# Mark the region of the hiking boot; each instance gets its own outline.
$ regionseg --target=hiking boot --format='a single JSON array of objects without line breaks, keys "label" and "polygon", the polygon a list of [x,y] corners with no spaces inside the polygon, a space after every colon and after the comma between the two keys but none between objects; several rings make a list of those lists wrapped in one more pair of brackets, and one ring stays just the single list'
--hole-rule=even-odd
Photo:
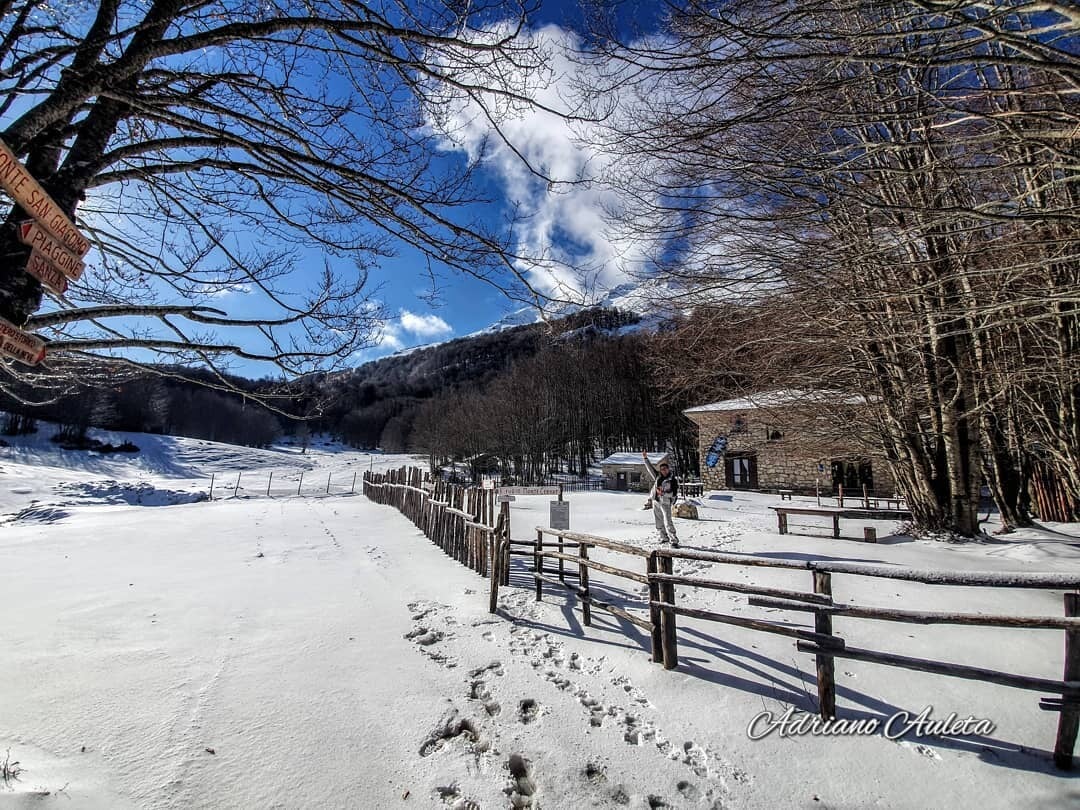
[{"label": "hiking boot", "polygon": [[679,539],[675,538],[670,541],[673,548],[679,548],[680,546]]}]

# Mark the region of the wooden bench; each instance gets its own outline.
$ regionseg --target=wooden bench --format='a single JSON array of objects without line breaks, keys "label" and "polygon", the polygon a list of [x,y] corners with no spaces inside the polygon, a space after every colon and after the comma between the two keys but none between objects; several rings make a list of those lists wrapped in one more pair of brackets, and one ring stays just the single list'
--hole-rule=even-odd
[{"label": "wooden bench", "polygon": [[794,514],[815,516],[830,517],[833,523],[833,538],[840,538],[840,519],[885,520],[903,520],[911,517],[911,513],[907,510],[897,509],[841,509],[825,507],[794,507],[780,506],[770,508],[777,513],[779,535],[788,534],[788,515]]},{"label": "wooden bench", "polygon": [[782,501],[786,500],[791,501],[794,494],[794,490],[786,489],[779,489],[778,493]]},{"label": "wooden bench", "polygon": [[833,521],[833,537],[840,538],[839,520],[843,512],[838,509],[807,507],[769,507],[776,512],[778,521],[778,532],[783,535],[788,533],[788,515],[794,514],[803,515],[826,516],[831,517]]}]

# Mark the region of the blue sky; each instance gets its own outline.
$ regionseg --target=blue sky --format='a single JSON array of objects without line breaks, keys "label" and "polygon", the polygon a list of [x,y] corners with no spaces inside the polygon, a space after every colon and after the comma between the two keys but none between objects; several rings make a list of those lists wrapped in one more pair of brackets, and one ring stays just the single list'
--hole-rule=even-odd
[{"label": "blue sky", "polygon": [[[476,185],[491,202],[464,210],[462,218],[498,223],[512,210],[526,214],[514,231],[513,251],[525,256],[552,256],[550,267],[518,266],[536,287],[558,299],[590,300],[626,280],[626,266],[641,258],[639,247],[609,235],[603,213],[619,201],[597,184],[548,183],[524,170],[516,152],[499,144],[486,120],[465,105],[449,123],[453,138],[441,132],[431,139],[441,161],[462,166],[472,162],[478,166]],[[353,354],[353,365],[407,348],[465,335],[484,328],[525,305],[495,287],[453,269],[429,265],[429,259],[410,247],[396,244],[397,255],[379,260],[370,271],[369,294],[388,316],[379,345]],[[96,192],[80,207],[79,219],[110,238],[140,241],[147,253],[183,267],[180,252],[194,249],[187,231],[171,228],[153,205],[128,205],[141,191],[124,186]],[[604,164],[604,153],[580,145],[577,131],[559,117],[535,108],[503,122],[502,131],[531,163],[555,180],[578,180]],[[565,107],[565,92],[571,80],[588,80],[596,68],[567,56],[582,46],[579,36],[583,15],[577,0],[540,0],[542,6],[530,19],[530,34],[553,53],[551,83],[529,90],[551,108]],[[233,319],[256,319],[267,316],[266,299],[228,270],[224,278],[241,280],[228,289],[210,291],[199,303],[214,306]],[[282,283],[285,294],[299,297],[326,261],[343,279],[353,271],[349,263],[306,247],[282,262],[298,272]],[[272,250],[276,247],[225,208],[223,245],[240,257],[254,248]],[[609,5],[626,24],[627,32],[655,26],[661,5],[643,0],[612,1]],[[236,343],[252,351],[264,350],[265,341],[251,328],[229,328],[205,337],[199,328],[184,324],[189,333],[213,342]],[[279,376],[280,371],[271,364],[232,360],[227,369],[250,377]],[[145,284],[155,294],[154,281],[132,270],[125,279],[92,271],[87,273],[105,285]],[[175,339],[161,324],[113,323],[125,331],[152,330],[145,335]],[[178,292],[163,286],[160,303],[184,303]],[[216,266],[234,269],[242,265],[220,249]],[[189,279],[193,284],[219,271],[210,266]],[[141,361],[158,359],[142,350],[125,354]],[[18,103],[0,123],[6,125],[20,110]],[[218,179],[218,187],[229,189],[228,180]],[[191,185],[202,189],[196,176],[192,176]]]},{"label": "blue sky", "polygon": [[[356,359],[361,362],[409,347],[466,335],[484,328],[523,306],[488,284],[448,269],[436,268],[436,295],[431,299],[432,283],[425,258],[407,248],[391,259],[384,260],[372,275],[372,284],[391,318],[382,337],[382,345],[360,353]],[[601,201],[594,196],[552,201],[539,184],[525,187],[516,176],[513,156],[493,154],[481,161],[481,183],[492,200],[486,215],[502,217],[511,199],[531,205],[534,220],[546,221],[554,210],[568,210],[567,222],[560,222],[556,214],[543,236],[537,236],[533,248],[557,240],[567,252],[567,258],[583,258],[595,266],[607,262],[605,240],[596,221],[586,224],[584,233],[573,234],[569,222],[581,222],[581,210],[599,211]],[[521,136],[525,151],[532,144],[535,155],[547,157],[561,152],[573,166],[590,158],[569,156],[576,148],[567,141],[567,133],[553,121],[525,120],[516,133]],[[544,0],[538,13],[532,17],[532,28],[554,37],[573,37],[573,32],[581,30],[582,10],[575,0]],[[655,25],[660,4],[631,0],[613,5],[620,17],[634,26]],[[449,160],[464,161],[463,152],[444,152]],[[616,273],[608,279],[615,284],[624,279]]]}]

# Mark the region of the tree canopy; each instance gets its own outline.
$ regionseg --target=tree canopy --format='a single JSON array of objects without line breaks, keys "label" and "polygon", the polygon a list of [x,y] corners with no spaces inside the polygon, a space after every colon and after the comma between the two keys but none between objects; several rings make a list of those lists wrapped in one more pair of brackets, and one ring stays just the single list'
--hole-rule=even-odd
[{"label": "tree canopy", "polygon": [[13,205],[0,238],[0,315],[49,340],[48,370],[38,375],[17,364],[0,367],[11,391],[16,380],[41,386],[161,360],[220,368],[231,358],[266,360],[293,374],[339,363],[370,342],[381,314],[372,296],[372,271],[389,255],[402,251],[421,268],[452,268],[528,297],[530,291],[507,237],[513,222],[484,215],[469,165],[439,154],[434,143],[442,106],[467,96],[496,123],[504,105],[530,103],[523,88],[500,78],[510,65],[514,76],[530,75],[544,64],[534,45],[519,36],[530,8],[518,3],[362,2],[351,0],[267,0],[256,3],[219,0],[76,0],[56,4],[11,0],[0,4],[0,137],[93,242],[90,267],[63,295],[43,294],[41,284],[22,269],[27,255],[13,228],[26,214]]}]

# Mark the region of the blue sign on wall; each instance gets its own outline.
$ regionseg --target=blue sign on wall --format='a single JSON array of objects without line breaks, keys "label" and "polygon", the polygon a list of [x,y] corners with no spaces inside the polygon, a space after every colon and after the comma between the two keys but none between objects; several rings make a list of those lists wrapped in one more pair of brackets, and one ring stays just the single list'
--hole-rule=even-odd
[{"label": "blue sign on wall", "polygon": [[726,436],[719,436],[713,442],[707,454],[705,461],[706,466],[710,468],[716,467],[727,448],[728,440]]}]

